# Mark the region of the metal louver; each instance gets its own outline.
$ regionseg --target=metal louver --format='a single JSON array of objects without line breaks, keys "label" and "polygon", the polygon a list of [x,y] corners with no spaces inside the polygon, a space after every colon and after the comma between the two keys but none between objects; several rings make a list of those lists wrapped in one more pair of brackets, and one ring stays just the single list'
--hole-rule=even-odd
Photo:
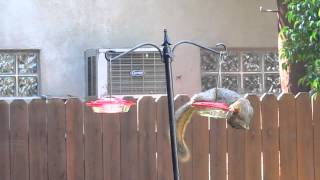
[{"label": "metal louver", "polygon": [[[129,54],[111,63],[111,90],[113,95],[126,95],[149,94],[162,94],[166,92],[165,77],[165,72],[164,65],[161,59],[160,54],[156,51],[145,50],[141,50]],[[109,54],[114,57],[118,55],[122,52],[117,51]]]}]

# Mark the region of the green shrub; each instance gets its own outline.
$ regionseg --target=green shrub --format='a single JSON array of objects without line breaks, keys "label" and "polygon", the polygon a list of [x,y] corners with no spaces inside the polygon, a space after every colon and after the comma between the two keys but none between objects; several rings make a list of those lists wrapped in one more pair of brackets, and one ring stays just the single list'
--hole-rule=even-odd
[{"label": "green shrub", "polygon": [[291,64],[301,62],[306,65],[306,72],[303,76],[299,81],[299,83],[310,87],[313,92],[320,92],[320,0],[285,0],[288,9],[286,18],[288,19],[290,26],[286,26],[281,29],[280,34],[285,39],[281,53],[281,57],[289,60],[283,64],[283,68],[287,69],[288,65]]}]

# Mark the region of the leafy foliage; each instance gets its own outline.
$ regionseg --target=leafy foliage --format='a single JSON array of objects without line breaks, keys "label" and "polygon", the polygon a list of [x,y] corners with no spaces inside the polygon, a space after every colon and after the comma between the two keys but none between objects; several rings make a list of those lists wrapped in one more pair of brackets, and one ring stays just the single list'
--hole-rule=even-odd
[{"label": "leafy foliage", "polygon": [[306,69],[306,73],[299,81],[300,84],[303,84],[311,87],[314,92],[320,92],[320,0],[288,0],[284,3],[286,3],[288,9],[287,14],[287,18],[289,22],[290,26],[286,26],[281,29],[280,34],[285,40],[281,53],[281,57],[288,59],[288,62],[283,64],[283,68],[286,69],[290,63],[291,64],[301,62],[305,63]]}]

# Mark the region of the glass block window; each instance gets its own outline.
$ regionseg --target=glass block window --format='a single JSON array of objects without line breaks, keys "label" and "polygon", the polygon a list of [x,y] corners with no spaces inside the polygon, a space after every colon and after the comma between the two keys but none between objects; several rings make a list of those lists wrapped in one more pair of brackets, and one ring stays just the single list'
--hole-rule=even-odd
[{"label": "glass block window", "polygon": [[[249,93],[254,93],[259,94],[267,92],[275,93],[277,94],[281,92],[280,88],[278,54],[278,50],[276,49],[229,49],[228,55],[225,56],[223,61],[221,65],[221,82],[219,82],[219,87],[227,88],[233,90],[242,94]],[[214,54],[204,50],[201,50],[201,62],[202,84],[202,90],[205,90],[216,87],[218,82],[219,60],[219,55]]]},{"label": "glass block window", "polygon": [[0,97],[30,97],[39,95],[39,54],[39,50],[0,50]]}]

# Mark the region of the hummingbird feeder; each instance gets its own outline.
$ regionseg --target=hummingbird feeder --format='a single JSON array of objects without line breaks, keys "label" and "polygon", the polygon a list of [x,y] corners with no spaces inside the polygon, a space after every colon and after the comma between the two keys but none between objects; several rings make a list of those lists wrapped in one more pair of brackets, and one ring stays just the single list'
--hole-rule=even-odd
[{"label": "hummingbird feeder", "polygon": [[135,102],[118,97],[114,97],[112,96],[112,92],[111,75],[112,77],[111,68],[111,59],[107,57],[107,53],[106,52],[105,57],[109,64],[108,73],[108,84],[107,82],[108,90],[108,97],[101,98],[97,100],[91,101],[85,104],[90,107],[91,107],[94,112],[97,113],[115,113],[128,112],[131,106],[135,104]]},{"label": "hummingbird feeder", "polygon": [[128,112],[131,106],[135,104],[134,102],[122,99],[123,98],[108,97],[106,98],[104,98],[93,101],[88,102],[87,105],[87,106],[92,107],[93,111],[96,113],[113,113]]},{"label": "hummingbird feeder", "polygon": [[198,101],[193,103],[192,102],[192,106],[196,108],[197,111],[200,116],[208,117],[216,119],[223,119],[227,118],[229,110],[229,105],[225,103],[216,102]]}]

